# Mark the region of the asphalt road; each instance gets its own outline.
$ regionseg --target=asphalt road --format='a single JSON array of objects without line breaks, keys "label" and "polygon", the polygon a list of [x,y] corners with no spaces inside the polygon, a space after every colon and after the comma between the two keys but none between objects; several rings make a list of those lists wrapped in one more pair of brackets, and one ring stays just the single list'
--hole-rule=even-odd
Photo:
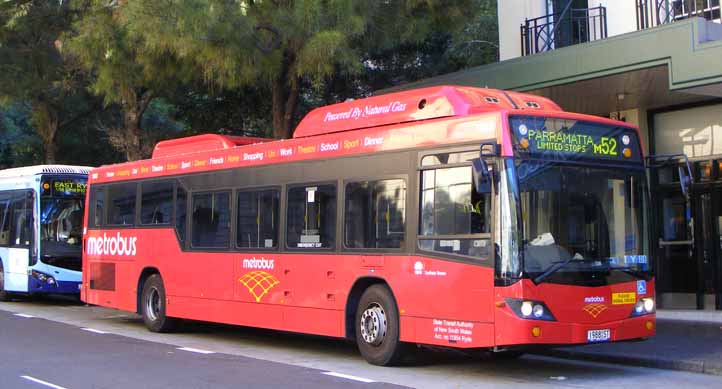
[{"label": "asphalt road", "polygon": [[399,387],[395,385],[380,383],[367,383],[331,375],[319,370],[234,355],[215,353],[205,350],[182,348],[166,344],[145,341],[51,321],[0,311],[0,388],[60,387],[69,389],[84,388],[265,388],[277,387],[300,388],[335,388],[341,386],[349,388],[384,387]]},{"label": "asphalt road", "polygon": [[340,340],[248,328],[189,322],[178,334],[157,334],[148,332],[137,315],[96,307],[89,307],[62,300],[37,300],[0,303],[0,388],[198,388],[287,388],[386,387],[403,386],[425,388],[545,387],[636,388],[722,387],[722,377],[717,376],[530,356],[512,361],[500,361],[489,358],[423,349],[418,352],[418,362],[412,366],[385,368],[368,365],[360,356],[353,344]]}]

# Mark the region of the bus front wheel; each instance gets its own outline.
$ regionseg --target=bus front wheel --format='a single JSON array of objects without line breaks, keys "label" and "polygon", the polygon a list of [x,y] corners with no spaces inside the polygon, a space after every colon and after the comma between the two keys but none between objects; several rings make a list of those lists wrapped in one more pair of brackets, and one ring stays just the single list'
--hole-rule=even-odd
[{"label": "bus front wheel", "polygon": [[5,291],[4,286],[4,269],[2,265],[2,262],[0,260],[0,301],[9,301],[11,298],[11,294]]},{"label": "bus front wheel", "polygon": [[399,340],[399,317],[396,303],[390,291],[385,285],[376,284],[369,287],[362,295],[357,310],[355,320],[356,326],[355,331],[357,344],[361,354],[371,364],[383,366],[394,365],[400,363],[404,355],[405,347]]},{"label": "bus front wheel", "polygon": [[146,279],[142,291],[142,298],[141,313],[145,324],[148,329],[153,332],[168,332],[174,330],[178,323],[178,319],[166,317],[166,296],[163,282],[160,274],[154,274]]}]

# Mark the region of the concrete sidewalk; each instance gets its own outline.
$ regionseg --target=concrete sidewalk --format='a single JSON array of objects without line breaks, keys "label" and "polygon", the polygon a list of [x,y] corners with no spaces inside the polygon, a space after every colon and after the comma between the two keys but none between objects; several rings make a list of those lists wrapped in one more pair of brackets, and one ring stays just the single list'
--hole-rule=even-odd
[{"label": "concrete sidewalk", "polygon": [[687,371],[718,375],[722,375],[722,312],[706,311],[659,311],[657,315],[657,335],[644,341],[612,343],[557,348],[540,352],[546,355],[565,358],[580,359],[611,363]]}]

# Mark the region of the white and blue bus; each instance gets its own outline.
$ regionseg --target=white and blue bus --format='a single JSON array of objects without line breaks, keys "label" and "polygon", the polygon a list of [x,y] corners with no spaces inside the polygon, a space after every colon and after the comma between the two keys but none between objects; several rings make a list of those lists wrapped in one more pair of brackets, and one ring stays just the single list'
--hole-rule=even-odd
[{"label": "white and blue bus", "polygon": [[86,187],[89,167],[57,165],[34,166],[0,170],[0,300],[6,300],[16,294],[78,294],[81,277],[82,234]]}]

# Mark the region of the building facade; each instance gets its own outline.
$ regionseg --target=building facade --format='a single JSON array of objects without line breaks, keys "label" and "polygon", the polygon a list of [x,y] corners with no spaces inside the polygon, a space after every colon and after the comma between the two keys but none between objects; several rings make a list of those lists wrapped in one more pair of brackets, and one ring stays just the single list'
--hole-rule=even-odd
[{"label": "building facade", "polygon": [[[488,87],[529,92],[553,99],[566,110],[609,117],[632,123],[640,127],[645,148],[649,154],[687,154],[689,165],[679,158],[651,170],[653,236],[652,255],[658,286],[660,306],[666,308],[722,309],[722,25],[720,21],[720,0],[498,0],[500,62],[437,77],[408,85],[403,88],[448,84]],[[681,189],[679,170],[690,171],[694,182],[686,196]]]}]

